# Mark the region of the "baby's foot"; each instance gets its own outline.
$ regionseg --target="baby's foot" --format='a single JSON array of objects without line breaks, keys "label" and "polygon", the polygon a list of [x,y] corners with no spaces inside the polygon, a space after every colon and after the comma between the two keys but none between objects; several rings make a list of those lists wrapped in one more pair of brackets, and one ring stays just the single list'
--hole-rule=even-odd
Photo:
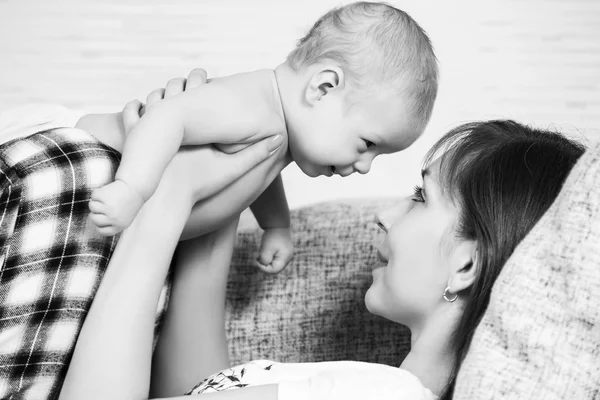
[{"label": "baby's foot", "polygon": [[105,236],[112,236],[120,232],[129,226],[143,205],[144,202],[140,195],[138,194],[124,182],[120,180],[115,181],[93,191],[89,205],[91,213],[90,218],[100,233]]}]

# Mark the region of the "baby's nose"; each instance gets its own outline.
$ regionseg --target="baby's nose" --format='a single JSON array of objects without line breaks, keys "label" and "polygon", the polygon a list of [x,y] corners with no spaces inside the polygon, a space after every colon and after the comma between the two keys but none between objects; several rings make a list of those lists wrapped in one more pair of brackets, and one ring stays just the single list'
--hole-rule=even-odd
[{"label": "baby's nose", "polygon": [[372,162],[372,158],[368,160],[362,160],[358,161],[354,164],[354,168],[358,173],[362,174],[366,174],[370,171]]}]

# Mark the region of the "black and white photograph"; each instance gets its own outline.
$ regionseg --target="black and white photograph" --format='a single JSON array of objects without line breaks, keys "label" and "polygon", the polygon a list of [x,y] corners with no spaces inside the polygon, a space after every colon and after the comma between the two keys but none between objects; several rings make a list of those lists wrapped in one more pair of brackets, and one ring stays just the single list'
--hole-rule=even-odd
[{"label": "black and white photograph", "polygon": [[600,0],[393,0],[387,1],[313,0],[0,0],[0,400],[131,400],[204,398],[219,400],[600,400]]}]

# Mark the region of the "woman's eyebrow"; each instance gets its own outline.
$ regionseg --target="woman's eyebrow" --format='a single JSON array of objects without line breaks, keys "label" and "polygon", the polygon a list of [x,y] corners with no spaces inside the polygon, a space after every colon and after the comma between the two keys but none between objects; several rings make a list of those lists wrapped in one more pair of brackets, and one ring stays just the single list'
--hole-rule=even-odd
[{"label": "woman's eyebrow", "polygon": [[429,176],[430,171],[427,169],[422,169],[421,172],[422,179],[424,179],[428,174]]}]

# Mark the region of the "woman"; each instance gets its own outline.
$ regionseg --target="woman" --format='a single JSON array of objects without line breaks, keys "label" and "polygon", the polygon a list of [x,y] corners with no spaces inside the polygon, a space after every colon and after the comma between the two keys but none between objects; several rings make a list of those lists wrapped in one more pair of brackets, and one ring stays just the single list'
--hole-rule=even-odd
[{"label": "woman", "polygon": [[492,121],[463,125],[451,131],[436,143],[426,156],[423,171],[423,188],[417,188],[414,196],[397,209],[380,216],[381,225],[387,236],[379,251],[388,267],[374,270],[374,281],[366,296],[366,304],[371,312],[408,326],[412,334],[411,351],[400,366],[414,372],[425,385],[445,399],[451,397],[458,370],[467,352],[474,332],[486,309],[493,284],[507,259],[556,198],[569,172],[584,151],[582,146],[556,133],[531,129],[512,121]]},{"label": "woman", "polygon": [[[371,312],[408,326],[412,332],[412,350],[399,368],[359,363],[334,363],[291,365],[255,363],[246,367],[244,376],[234,374],[242,369],[232,369],[234,385],[249,383],[250,387],[211,395],[215,398],[316,398],[328,395],[332,398],[367,397],[376,393],[377,398],[397,398],[402,391],[410,398],[433,398],[433,392],[450,399],[458,367],[468,348],[472,333],[485,308],[492,285],[505,260],[557,195],[568,172],[583,151],[582,147],[555,134],[532,130],[516,123],[499,121],[461,126],[438,142],[426,157],[423,186],[396,208],[379,216],[379,223],[387,236],[379,250],[383,266],[373,271],[374,281],[366,296],[366,304]],[[177,196],[164,189],[124,234],[112,259],[80,335],[60,398],[146,398],[150,380],[151,342],[154,314],[171,255],[187,218],[178,214]],[[237,221],[232,221],[216,233],[181,244],[176,263],[171,303],[152,369],[152,392],[160,396],[174,396],[190,388],[198,378],[228,366],[222,325],[225,282]],[[214,389],[215,379],[209,379],[194,389],[194,393]]]},{"label": "woman", "polygon": [[[408,326],[412,332],[412,350],[398,369],[359,363],[331,363],[292,365],[258,362],[213,376],[194,389],[194,394],[243,384],[251,387],[214,396],[216,400],[222,395],[241,399],[286,397],[293,394],[299,398],[316,398],[328,392],[330,396],[342,398],[368,396],[376,384],[378,398],[413,390],[424,398],[431,398],[435,392],[442,398],[451,398],[457,372],[466,353],[473,333],[486,307],[493,284],[507,258],[554,200],[571,168],[584,151],[583,147],[555,133],[531,129],[510,120],[461,125],[443,137],[426,156],[423,171],[423,186],[396,208],[380,214],[379,223],[387,236],[379,250],[383,266],[373,271],[374,282],[366,295],[367,308],[373,313]],[[214,235],[182,243],[174,275],[172,302],[154,362],[152,392],[160,396],[173,396],[183,392],[198,377],[227,366],[225,342],[222,330],[224,289],[235,226],[234,222]]]},{"label": "woman", "polygon": [[[255,362],[222,371],[199,384],[191,393],[200,394],[248,385],[227,397],[239,399],[361,398],[432,399],[437,393],[441,399],[451,399],[458,371],[467,352],[474,332],[485,311],[493,284],[509,256],[553,202],[569,172],[584,151],[582,146],[556,133],[532,129],[512,121],[491,121],[462,125],[449,132],[433,146],[425,158],[422,187],[416,187],[413,195],[378,216],[378,224],[386,236],[378,251],[382,263],[373,270],[373,284],[366,293],[365,302],[370,312],[410,327],[412,335],[411,351],[398,368],[362,363],[340,362],[308,364],[280,364],[268,361]],[[198,248],[198,263],[209,263],[217,247]],[[206,269],[224,270],[204,265]]]},{"label": "woman", "polygon": [[[250,387],[211,395],[216,399],[222,398],[258,399],[281,398],[366,398],[374,393],[380,398],[397,398],[402,393],[411,398],[451,398],[457,372],[466,353],[473,333],[486,308],[492,286],[506,260],[556,197],[569,171],[584,151],[583,147],[555,133],[531,129],[512,121],[493,121],[462,125],[441,138],[424,159],[423,186],[415,188],[415,194],[395,208],[379,214],[378,223],[387,236],[379,248],[382,265],[373,271],[373,284],[365,296],[366,305],[371,312],[410,327],[412,334],[411,351],[399,368],[360,363],[279,364],[271,362],[256,362],[215,375],[197,386],[191,393],[208,393],[242,384]],[[171,302],[152,369],[152,394],[163,397],[179,395],[199,377],[227,367],[226,345],[223,330],[225,284],[236,225],[235,221],[213,234],[182,243],[177,257]],[[128,377],[120,382],[119,393],[126,387],[136,387],[130,375],[117,368],[112,374]],[[139,385],[134,398],[146,398],[144,385]],[[102,357],[112,357],[116,351],[105,348]],[[92,355],[85,360],[89,363],[100,359]],[[141,366],[138,358],[129,365]],[[149,372],[147,360],[141,370]],[[120,351],[131,348],[133,340]]]}]

